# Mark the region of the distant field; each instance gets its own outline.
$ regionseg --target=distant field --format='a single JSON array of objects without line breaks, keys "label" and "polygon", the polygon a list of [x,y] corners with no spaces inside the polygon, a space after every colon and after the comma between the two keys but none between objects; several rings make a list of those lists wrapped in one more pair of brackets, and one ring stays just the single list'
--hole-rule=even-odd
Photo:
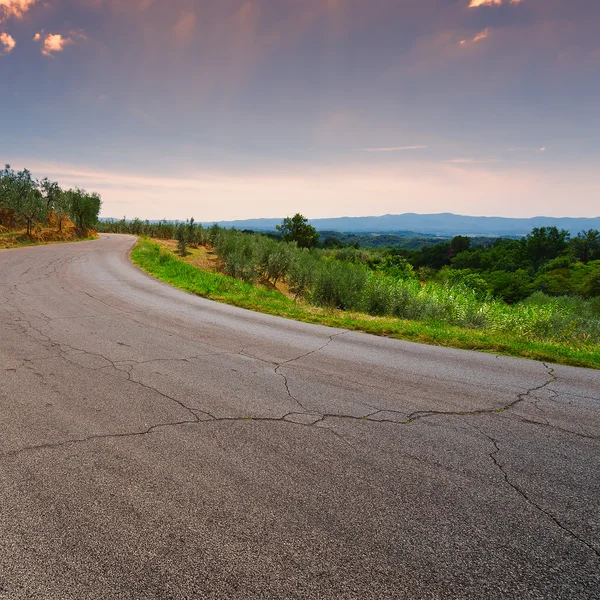
[{"label": "distant field", "polygon": [[[488,315],[480,328],[449,325],[447,321],[430,319],[410,319],[374,316],[359,312],[345,311],[315,306],[301,299],[295,301],[282,285],[254,285],[220,274],[220,259],[212,250],[204,248],[194,249],[184,260],[176,255],[176,242],[167,241],[160,244],[142,238],[131,252],[132,261],[150,274],[170,284],[197,295],[244,308],[287,318],[423,343],[529,358],[549,362],[600,369],[599,333],[600,329],[597,319],[576,315],[571,307],[548,301],[542,305],[507,305],[500,303],[470,307]],[[427,302],[448,302],[448,298],[435,299],[428,291]],[[458,296],[450,300],[461,307],[461,300]],[[554,329],[548,327],[554,323]]]}]

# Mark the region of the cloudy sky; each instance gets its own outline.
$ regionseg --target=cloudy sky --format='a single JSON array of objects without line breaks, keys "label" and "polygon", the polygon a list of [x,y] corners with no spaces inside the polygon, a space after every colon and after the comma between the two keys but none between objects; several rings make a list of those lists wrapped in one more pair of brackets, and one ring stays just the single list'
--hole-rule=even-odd
[{"label": "cloudy sky", "polygon": [[300,212],[311,218],[410,212],[451,212],[475,215],[528,216],[598,216],[600,212],[600,34],[599,0],[0,0],[0,161],[58,180],[64,186],[79,186],[103,194],[103,215],[112,217],[224,219],[274,217]]}]

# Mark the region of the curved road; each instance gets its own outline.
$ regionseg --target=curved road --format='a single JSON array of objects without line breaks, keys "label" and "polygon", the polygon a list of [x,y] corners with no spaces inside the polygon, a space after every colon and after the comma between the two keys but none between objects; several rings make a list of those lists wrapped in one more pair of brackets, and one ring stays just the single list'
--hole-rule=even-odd
[{"label": "curved road", "polygon": [[133,237],[102,235],[100,241],[0,251],[0,599],[330,598],[335,599],[600,598],[600,372],[408,343],[284,320],[213,303],[175,290],[141,273],[127,261]]}]

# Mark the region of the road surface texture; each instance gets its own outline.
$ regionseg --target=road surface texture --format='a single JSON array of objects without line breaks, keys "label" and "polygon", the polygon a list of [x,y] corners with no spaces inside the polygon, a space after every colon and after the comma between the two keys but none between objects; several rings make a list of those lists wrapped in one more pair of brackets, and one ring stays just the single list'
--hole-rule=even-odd
[{"label": "road surface texture", "polygon": [[102,235],[99,241],[0,251],[0,599],[73,599],[286,598],[379,599],[501,599],[600,599],[600,372],[416,344],[294,322],[221,305],[183,293],[145,275],[127,260],[134,237]]}]

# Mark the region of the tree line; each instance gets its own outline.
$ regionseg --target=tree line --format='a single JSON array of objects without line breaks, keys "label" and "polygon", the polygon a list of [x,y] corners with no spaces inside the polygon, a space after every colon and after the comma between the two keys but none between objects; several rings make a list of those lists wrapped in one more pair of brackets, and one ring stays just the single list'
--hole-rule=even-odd
[{"label": "tree line", "polygon": [[[325,298],[331,291],[331,304],[347,304],[336,298],[329,283],[318,275],[324,271],[317,265],[322,265],[331,275],[335,270],[339,278],[354,282],[345,289],[356,288],[366,271],[399,279],[415,279],[421,282],[460,283],[480,293],[493,295],[509,303],[516,303],[539,291],[550,296],[579,296],[585,298],[600,298],[600,232],[595,230],[583,231],[572,238],[567,231],[551,227],[535,228],[521,239],[500,238],[484,241],[464,236],[458,236],[430,247],[411,250],[400,248],[368,249],[355,246],[338,247],[320,243],[318,234],[301,214],[283,220],[276,233],[259,234],[249,231],[226,230],[215,225],[207,229],[193,220],[183,223],[141,221],[137,219],[106,222],[101,225],[105,231],[128,233],[166,239],[177,239],[180,251],[190,244],[214,246],[224,262],[226,273],[245,280],[273,279],[269,273],[282,273],[274,279],[288,279],[295,289],[308,289],[316,280],[324,284],[315,294]],[[347,264],[338,268],[328,264],[331,260]],[[285,242],[293,243],[293,247],[286,247]]]},{"label": "tree line", "polygon": [[29,170],[15,171],[8,164],[0,172],[0,223],[9,228],[26,227],[27,235],[31,236],[36,225],[48,225],[52,215],[59,231],[61,231],[68,218],[80,229],[92,228],[97,222],[101,205],[101,196],[96,193],[91,193],[79,188],[63,190],[58,183],[45,178],[41,180],[35,179]]},{"label": "tree line", "polygon": [[[101,225],[102,230],[106,232],[123,233],[138,235],[144,235],[160,239],[185,239],[189,243],[204,244],[208,239],[208,230],[217,231],[221,229],[217,224],[208,229],[203,227],[201,223],[197,223],[193,218],[185,222],[170,221],[164,220],[153,222],[147,220],[143,221],[138,218],[128,221],[125,217],[120,220],[106,220]],[[319,234],[303,215],[298,213],[292,217],[286,217],[281,224],[276,227],[278,233],[264,233],[259,235],[289,242],[294,241],[298,247],[311,249],[317,247],[320,243]],[[243,234],[253,234],[256,232],[244,229]]]},{"label": "tree line", "polygon": [[568,231],[552,227],[534,228],[528,235],[518,239],[499,238],[482,244],[474,245],[469,237],[459,236],[433,247],[412,251],[398,249],[387,253],[406,260],[420,273],[423,279],[442,277],[475,281],[495,295],[509,302],[517,302],[539,290],[551,296],[576,295],[587,297],[600,297],[600,232],[592,229],[580,232],[577,236],[571,237]]}]

